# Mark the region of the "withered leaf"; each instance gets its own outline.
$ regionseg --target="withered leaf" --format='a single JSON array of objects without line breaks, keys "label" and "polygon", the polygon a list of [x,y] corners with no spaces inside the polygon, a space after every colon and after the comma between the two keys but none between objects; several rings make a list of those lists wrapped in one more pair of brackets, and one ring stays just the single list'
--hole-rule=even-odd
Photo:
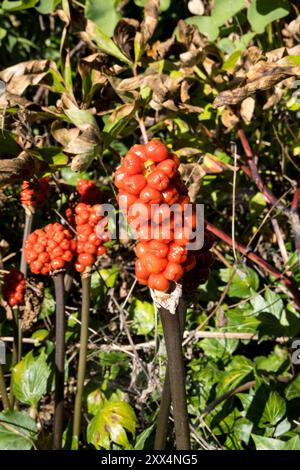
[{"label": "withered leaf", "polygon": [[260,60],[252,66],[250,68],[245,77],[245,84],[232,90],[227,90],[219,94],[213,102],[213,107],[217,108],[224,105],[236,104],[259,91],[270,89],[278,83],[287,78],[293,76],[295,77],[300,76],[300,66],[295,59],[293,62],[293,56],[287,56],[283,57],[279,60],[274,60],[274,56],[272,56],[272,62],[268,62],[264,60]]},{"label": "withered leaf", "polygon": [[239,119],[234,113],[232,110],[232,109],[226,107],[222,112],[221,116],[221,120],[223,124],[226,128],[231,129],[236,125],[238,124],[239,120]]},{"label": "withered leaf", "polygon": [[0,72],[0,80],[3,80],[5,83],[7,92],[17,95],[22,95],[26,88],[30,85],[35,85],[39,84],[48,73],[48,70],[50,66],[56,69],[55,64],[48,60],[30,60],[32,61],[22,62],[15,65],[7,68]]},{"label": "withered leaf", "polygon": [[253,115],[255,107],[255,102],[254,98],[250,97],[249,97],[242,101],[241,106],[240,112],[241,116],[246,124],[248,124],[251,122]]},{"label": "withered leaf", "polygon": [[147,50],[147,55],[155,60],[161,60],[167,56],[169,54],[170,50],[175,43],[176,39],[175,35],[172,36],[172,37],[163,42],[157,41],[152,45],[151,49]]},{"label": "withered leaf", "polygon": [[14,180],[26,179],[30,179],[34,176],[40,176],[48,170],[48,166],[45,162],[35,158],[31,155],[29,155],[26,151],[22,151],[18,157],[11,159],[0,159],[0,184],[7,183]]},{"label": "withered leaf", "polygon": [[141,24],[141,31],[143,35],[143,40],[145,44],[152,36],[158,22],[158,18],[160,11],[160,0],[148,0],[144,10],[144,19],[142,23]]},{"label": "withered leaf", "polygon": [[118,46],[121,51],[133,62],[134,60],[134,40],[137,30],[139,26],[139,22],[137,20],[128,18],[122,18],[117,24],[115,28],[113,37],[114,41]]}]

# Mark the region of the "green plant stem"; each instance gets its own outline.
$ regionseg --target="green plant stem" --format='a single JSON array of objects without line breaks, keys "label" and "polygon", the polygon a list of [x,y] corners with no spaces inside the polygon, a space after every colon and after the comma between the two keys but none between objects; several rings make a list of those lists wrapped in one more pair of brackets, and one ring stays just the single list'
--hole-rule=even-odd
[{"label": "green plant stem", "polygon": [[165,340],[168,359],[168,363],[170,387],[171,396],[173,407],[173,414],[174,420],[177,450],[190,450],[190,437],[185,386],[186,379],[185,378],[184,361],[183,357],[181,335],[179,324],[179,313],[178,308],[174,314],[172,314],[164,308],[160,307],[159,311],[162,323]]},{"label": "green plant stem", "polygon": [[24,250],[25,241],[26,241],[30,233],[31,233],[34,216],[34,214],[33,210],[30,210],[30,208],[25,207],[25,224],[23,234],[22,251],[21,255],[20,270],[24,275],[25,279],[26,278],[27,272],[27,263],[25,259]]},{"label": "green plant stem", "polygon": [[73,437],[77,440],[79,439],[82,410],[82,400],[86,368],[87,349],[88,341],[89,312],[90,304],[90,297],[91,275],[90,270],[84,272],[81,277],[82,283],[82,299],[81,320],[80,343],[79,359],[77,377],[77,388],[75,400],[73,427]]},{"label": "green plant stem", "polygon": [[[13,368],[21,359],[22,344],[21,325],[21,321],[19,317],[19,309],[16,305],[13,309],[13,346],[12,353],[11,368]],[[12,378],[11,374],[10,389],[10,398],[11,408],[13,409],[15,405],[15,398],[13,393]]]},{"label": "green plant stem", "polygon": [[10,408],[10,404],[7,392],[4,374],[3,367],[0,363],[0,391],[4,410],[8,410]]},{"label": "green plant stem", "polygon": [[[164,450],[166,446],[167,435],[168,431],[168,424],[170,412],[171,404],[171,393],[169,375],[170,373],[169,368],[169,364],[167,364],[162,394],[161,396],[159,414],[157,420],[156,433],[155,435],[154,450]],[[179,303],[178,310],[178,317],[180,332],[181,341],[182,340],[184,329],[186,314],[186,306],[185,302],[181,299]]]},{"label": "green plant stem", "polygon": [[53,448],[57,450],[62,448],[63,421],[64,401],[64,373],[65,351],[65,307],[64,284],[64,273],[61,271],[55,273],[53,277],[55,289],[56,305],[55,337],[55,405],[54,418],[53,441]]}]

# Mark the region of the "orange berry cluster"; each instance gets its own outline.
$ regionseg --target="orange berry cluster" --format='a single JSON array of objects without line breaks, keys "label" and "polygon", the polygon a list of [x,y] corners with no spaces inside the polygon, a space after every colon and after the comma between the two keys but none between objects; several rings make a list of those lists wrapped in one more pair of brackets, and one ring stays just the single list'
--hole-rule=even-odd
[{"label": "orange berry cluster", "polygon": [[[125,212],[129,225],[135,229],[136,236],[139,241],[136,247],[137,260],[135,266],[136,277],[140,283],[160,291],[167,291],[170,286],[170,282],[188,279],[187,274],[193,279],[197,274],[198,282],[202,282],[208,277],[211,258],[209,251],[212,242],[207,234],[205,245],[201,250],[189,252],[186,246],[191,240],[184,227],[188,227],[187,231],[191,233],[196,226],[196,216],[194,212],[186,217],[184,210],[190,200],[185,186],[178,171],[179,161],[176,155],[170,153],[165,145],[157,140],[153,140],[144,145],[134,145],[129,151],[115,173],[114,181],[119,191],[117,198],[121,210]],[[179,215],[180,224],[178,224],[178,218],[171,216],[168,206],[176,204]],[[156,213],[150,209],[155,204]],[[153,227],[155,227],[155,236],[153,239]]]},{"label": "orange berry cluster", "polygon": [[29,207],[37,207],[42,205],[46,199],[49,187],[49,177],[45,177],[31,182],[27,181],[23,181],[22,186],[20,197],[22,205]]},{"label": "orange berry cluster", "polygon": [[77,252],[78,256],[75,265],[76,270],[81,273],[87,267],[92,265],[95,261],[97,256],[103,255],[106,251],[106,247],[101,245],[109,240],[109,234],[105,230],[106,223],[106,218],[100,215],[101,207],[100,203],[92,206],[81,202],[75,208],[76,217],[75,218],[77,237]]},{"label": "orange berry cluster", "polygon": [[9,272],[5,274],[4,279],[2,290],[3,297],[5,301],[7,301],[10,306],[16,306],[22,304],[24,300],[24,294],[25,282],[24,275],[18,269],[14,268],[9,271]]},{"label": "orange berry cluster", "polygon": [[25,243],[24,249],[24,253],[26,261],[30,266],[32,273],[46,275],[53,271],[65,268],[68,263],[72,261],[76,248],[76,241],[72,237],[71,233],[62,225],[56,222],[56,223],[46,225],[43,229],[37,229],[29,235]]}]

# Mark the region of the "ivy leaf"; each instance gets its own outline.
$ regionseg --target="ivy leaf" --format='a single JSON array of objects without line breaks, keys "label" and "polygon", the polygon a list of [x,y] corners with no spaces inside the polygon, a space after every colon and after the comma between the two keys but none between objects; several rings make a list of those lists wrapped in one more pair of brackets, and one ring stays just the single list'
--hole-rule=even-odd
[{"label": "ivy leaf", "polygon": [[247,358],[243,356],[235,356],[229,364],[224,371],[217,387],[218,393],[219,394],[225,393],[227,391],[234,388],[243,382],[247,378],[253,375],[253,365],[252,361]]},{"label": "ivy leaf", "polygon": [[253,30],[257,33],[263,33],[267,25],[276,20],[284,17],[288,15],[290,10],[290,6],[288,0],[252,0],[248,9],[247,14],[248,20],[251,25]]},{"label": "ivy leaf", "polygon": [[286,411],[286,407],[284,399],[275,391],[271,391],[265,406],[260,422],[260,426],[275,426],[284,416]]},{"label": "ivy leaf", "polygon": [[[253,291],[257,291],[259,284],[259,278],[256,272],[252,269],[248,267],[240,267],[232,277],[228,293],[229,298],[230,297],[245,298],[250,296]],[[220,269],[220,276],[222,281],[228,283],[231,277],[232,268]]]},{"label": "ivy leaf", "polygon": [[103,406],[89,424],[87,432],[87,438],[88,442],[94,445],[98,449],[102,448],[109,450],[112,441],[124,448],[129,449],[133,447],[130,444],[125,430],[130,431],[134,436],[136,427],[136,417],[134,412],[130,405],[126,402],[108,401]]},{"label": "ivy leaf", "polygon": [[4,413],[0,413],[0,450],[30,450],[32,447],[34,442],[37,438],[37,426],[34,420],[24,411],[9,411]]},{"label": "ivy leaf", "polygon": [[133,314],[133,321],[132,326],[135,332],[139,335],[146,335],[150,333],[154,329],[155,321],[155,313],[153,304],[145,301],[144,302],[134,298],[130,309]]},{"label": "ivy leaf", "polygon": [[47,384],[47,380],[50,374],[50,369],[46,362],[46,357],[44,351],[37,358],[33,356],[33,352],[31,351],[14,367],[12,373],[13,387],[13,391],[16,397],[21,402],[36,407],[39,401],[46,392]]},{"label": "ivy leaf", "polygon": [[293,381],[286,387],[285,391],[285,395],[287,400],[291,400],[300,397],[300,372]]},{"label": "ivy leaf", "polygon": [[295,436],[287,441],[284,441],[277,439],[270,438],[253,434],[252,433],[252,437],[254,441],[256,448],[256,450],[300,450],[300,440],[299,436]]}]

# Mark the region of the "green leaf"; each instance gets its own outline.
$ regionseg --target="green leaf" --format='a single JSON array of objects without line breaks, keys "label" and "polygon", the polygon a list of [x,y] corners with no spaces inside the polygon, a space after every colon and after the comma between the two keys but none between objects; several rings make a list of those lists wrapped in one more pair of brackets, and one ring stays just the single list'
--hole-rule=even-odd
[{"label": "green leaf", "polygon": [[136,417],[134,412],[130,405],[126,402],[108,401],[103,406],[89,424],[87,432],[87,438],[88,442],[94,445],[96,449],[105,448],[103,449],[110,450],[111,441],[125,448],[128,449],[133,448],[130,444],[125,430],[130,431],[134,436],[136,427]]},{"label": "green leaf", "polygon": [[68,167],[66,167],[61,170],[61,175],[62,177],[69,185],[76,186],[78,182],[78,180],[83,179],[89,179],[89,174],[86,172],[77,172],[73,171]]},{"label": "green leaf", "polygon": [[[230,297],[245,298],[251,295],[253,291],[257,291],[259,284],[259,278],[256,272],[252,268],[242,266],[237,269],[231,280],[228,295]],[[231,276],[232,268],[220,269],[220,276],[222,281],[227,283]]]},{"label": "green leaf", "polygon": [[73,108],[65,109],[64,111],[67,116],[76,127],[83,131],[87,129],[90,125],[96,128],[98,127],[96,121],[94,117],[90,111],[81,109],[74,107]]},{"label": "green leaf", "polygon": [[276,345],[273,352],[267,357],[263,356],[259,356],[255,358],[255,361],[257,370],[263,370],[269,372],[278,373],[282,373],[286,369],[290,367],[288,353],[287,349],[280,346]]},{"label": "green leaf", "polygon": [[239,344],[239,340],[222,338],[218,339],[210,338],[205,338],[199,342],[199,346],[203,349],[207,356],[211,357],[214,359],[223,359],[227,357],[229,358],[231,354],[235,351]]},{"label": "green leaf", "polygon": [[14,157],[18,156],[21,151],[21,149],[18,145],[15,140],[15,136],[10,132],[4,129],[0,131],[0,157],[6,158],[10,157]]},{"label": "green leaf", "polygon": [[97,389],[88,394],[87,403],[88,412],[93,415],[96,416],[99,411],[102,407],[105,401],[105,396],[103,392],[99,389]]},{"label": "green leaf", "polygon": [[284,399],[275,391],[271,391],[261,417],[260,424],[262,426],[275,426],[284,416],[286,411],[286,407]]},{"label": "green leaf", "polygon": [[[102,279],[104,280],[107,287],[110,288],[114,287],[119,273],[119,268],[117,265],[113,265],[110,269],[101,269],[100,272]],[[99,274],[98,276],[98,285],[99,283]]]},{"label": "green leaf", "polygon": [[151,434],[155,426],[155,424],[152,424],[151,426],[147,428],[138,435],[136,441],[134,448],[134,450],[143,450],[145,446],[145,444],[147,440]]},{"label": "green leaf", "polygon": [[45,288],[44,293],[44,295],[41,309],[40,314],[40,318],[43,319],[48,316],[49,316],[55,312],[55,301],[51,292],[49,288]]},{"label": "green leaf", "polygon": [[95,0],[86,0],[85,7],[85,17],[90,20],[97,24],[101,29],[107,36],[112,36],[115,27],[122,15],[116,10],[116,4],[119,2],[115,0],[107,0],[103,1]]},{"label": "green leaf", "polygon": [[273,315],[279,320],[281,324],[286,325],[286,319],[284,309],[284,305],[282,300],[280,296],[273,291],[268,288],[266,288],[265,295],[265,299],[266,303],[264,311],[265,312],[271,313]]},{"label": "green leaf", "polygon": [[211,17],[207,16],[191,16],[193,17],[186,18],[185,21],[186,23],[191,24],[197,26],[200,32],[201,33],[208,36],[209,41],[215,41],[218,37],[219,33],[219,29],[217,24],[215,20]]},{"label": "green leaf", "polygon": [[61,1],[62,0],[40,0],[38,5],[35,6],[35,8],[39,13],[47,15],[48,14],[53,13]]},{"label": "green leaf", "polygon": [[4,0],[1,6],[3,10],[12,11],[19,11],[31,8],[35,6],[38,2],[40,0]]},{"label": "green leaf", "polygon": [[34,156],[40,160],[47,162],[51,169],[55,169],[63,166],[67,164],[68,162],[68,157],[65,155],[60,147],[56,147],[52,146],[54,147],[45,147],[38,149],[34,149],[33,151],[29,152]]},{"label": "green leaf", "polygon": [[37,358],[33,356],[33,352],[31,351],[14,367],[12,373],[13,387],[13,391],[16,397],[21,402],[36,407],[39,401],[46,392],[47,384],[47,380],[50,374],[50,369],[46,362],[46,357],[43,351]]},{"label": "green leaf", "polygon": [[225,392],[234,388],[243,382],[247,378],[253,375],[253,364],[251,360],[243,356],[234,356],[232,360],[229,364],[225,369],[219,382],[217,388],[219,394],[225,393]]},{"label": "green leaf", "polygon": [[227,71],[228,71],[232,70],[239,59],[241,55],[241,51],[237,50],[236,51],[232,53],[223,65],[222,70]]},{"label": "green leaf", "polygon": [[293,381],[286,387],[285,391],[285,395],[287,400],[291,400],[300,397],[300,372]]},{"label": "green leaf", "polygon": [[99,48],[101,50],[107,54],[113,56],[119,60],[127,64],[131,65],[130,61],[120,50],[116,45],[111,38],[104,33],[99,26],[97,26],[93,21],[88,20],[87,32],[91,40],[95,42]]},{"label": "green leaf", "polygon": [[289,14],[290,8],[289,1],[285,0],[252,0],[248,9],[247,14],[248,20],[251,25],[253,30],[257,33],[263,33],[267,25],[276,20],[284,17]]},{"label": "green leaf", "polygon": [[36,339],[41,342],[45,340],[49,335],[49,331],[46,329],[38,329],[33,333],[31,337],[34,339]]},{"label": "green leaf", "polygon": [[[167,10],[170,7],[171,3],[172,0],[160,0],[160,11],[163,12]],[[145,7],[145,4],[146,6],[148,0],[134,0],[134,2],[137,6],[141,7]]]},{"label": "green leaf", "polygon": [[134,331],[139,335],[146,335],[150,333],[154,329],[155,323],[155,313],[153,303],[148,303],[150,302],[144,301],[144,302],[134,298],[130,310],[133,315],[133,319],[132,326]]},{"label": "green leaf", "polygon": [[252,437],[255,443],[256,449],[257,450],[300,450],[300,440],[299,436],[295,436],[289,440],[288,441],[284,441],[280,440],[252,434]]},{"label": "green leaf", "polygon": [[0,450],[30,450],[32,447],[34,442],[37,438],[37,426],[34,420],[24,411],[9,411],[4,413],[0,413]]},{"label": "green leaf", "polygon": [[214,6],[211,15],[212,19],[213,18],[216,25],[219,26],[223,25],[227,20],[231,18],[237,13],[244,8],[244,0],[214,0]]}]

